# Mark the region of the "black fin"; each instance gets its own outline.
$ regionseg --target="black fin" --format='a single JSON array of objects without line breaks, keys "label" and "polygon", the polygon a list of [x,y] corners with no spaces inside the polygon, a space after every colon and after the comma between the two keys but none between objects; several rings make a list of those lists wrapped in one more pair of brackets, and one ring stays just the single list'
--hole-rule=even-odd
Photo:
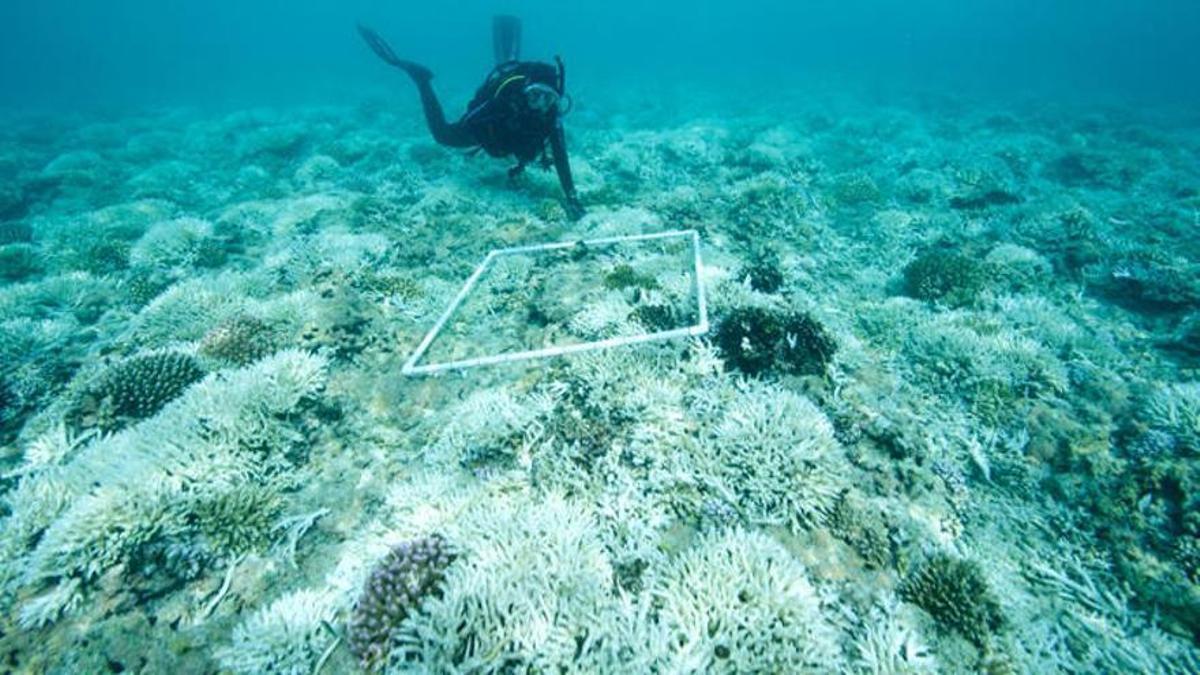
[{"label": "black fin", "polygon": [[519,18],[509,15],[498,15],[493,18],[493,39],[495,60],[497,64],[519,60],[520,56],[521,30],[521,23]]},{"label": "black fin", "polygon": [[405,71],[412,79],[419,81],[429,81],[432,77],[432,71],[421,65],[410,61],[399,59],[386,41],[373,30],[359,23],[357,28],[360,35],[372,51],[387,64]]}]

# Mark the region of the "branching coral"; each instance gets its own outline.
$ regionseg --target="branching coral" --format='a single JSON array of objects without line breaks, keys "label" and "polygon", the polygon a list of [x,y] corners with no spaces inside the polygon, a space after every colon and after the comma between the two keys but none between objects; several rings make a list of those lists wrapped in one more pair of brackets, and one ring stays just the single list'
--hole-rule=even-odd
[{"label": "branching coral", "polygon": [[658,283],[652,275],[636,271],[633,267],[628,264],[623,263],[615,266],[605,274],[603,282],[605,288],[612,290],[623,290],[633,288],[645,291],[658,289]]},{"label": "branching coral", "polygon": [[722,319],[718,325],[715,340],[727,362],[747,374],[754,375],[768,371],[805,375],[823,375],[837,348],[836,343],[825,328],[814,318],[805,313],[786,313],[759,307],[744,307],[735,309]]},{"label": "branching coral", "polygon": [[43,270],[43,264],[37,248],[29,244],[10,244],[0,246],[0,280],[9,281],[20,281],[36,275]]},{"label": "branching coral", "polygon": [[0,443],[24,421],[25,416],[44,403],[73,373],[80,350],[74,333],[80,328],[71,318],[37,321],[24,318],[0,321],[0,376]]},{"label": "branching coral", "polygon": [[373,670],[386,661],[395,641],[395,634],[409,614],[415,612],[427,596],[440,593],[439,587],[445,577],[445,569],[456,557],[438,534],[402,543],[394,547],[376,566],[369,576],[355,607],[347,628],[347,639],[352,652],[366,670]]},{"label": "branching coral", "polygon": [[157,295],[131,321],[131,331],[138,342],[147,345],[160,345],[176,340],[193,340],[201,338],[216,325],[233,316],[243,313],[247,303],[248,287],[257,284],[255,280],[239,274],[229,274],[210,279],[193,279],[174,285]]},{"label": "branching coral", "polygon": [[277,346],[277,338],[271,326],[262,320],[250,315],[237,315],[225,321],[208,332],[200,342],[199,353],[203,356],[239,366],[246,365],[274,351]]},{"label": "branching coral", "polygon": [[322,625],[334,621],[337,607],[336,596],[328,592],[305,590],[286,595],[255,613],[234,629],[232,643],[217,650],[216,656],[223,667],[233,672],[249,675],[269,672],[284,675],[310,675],[321,654],[335,638],[333,634],[325,631]]},{"label": "branching coral", "polygon": [[1096,279],[1096,284],[1114,301],[1132,310],[1149,314],[1200,309],[1200,284],[1196,283],[1200,267],[1185,260],[1169,258],[1150,253],[1142,256],[1132,256],[1104,269],[1103,275]]},{"label": "branching coral", "polygon": [[84,308],[96,298],[104,298],[112,295],[113,285],[110,281],[81,272],[45,277],[38,281],[0,286],[0,315],[6,319],[28,318],[33,319],[60,319],[59,312],[75,313]]},{"label": "branching coral", "polygon": [[957,631],[976,645],[984,646],[1004,624],[1004,615],[978,563],[952,557],[945,554],[937,554],[907,574],[899,588],[899,593],[902,598],[923,608],[943,627]]},{"label": "branching coral", "polygon": [[792,392],[773,385],[749,381],[741,383],[737,393],[709,434],[700,444],[696,461],[698,472],[711,494],[730,501],[745,518],[754,523],[787,525],[792,527],[809,526],[823,521],[834,503],[837,489],[834,477],[842,466],[842,455],[829,422],[817,407],[808,400]]},{"label": "branching coral", "polygon": [[950,305],[964,305],[972,303],[986,286],[988,275],[986,268],[975,259],[966,255],[948,251],[932,250],[920,255],[906,266],[903,273],[905,290],[910,297],[930,301],[940,301]]},{"label": "branching coral", "polygon": [[[1014,625],[1014,629],[1022,633],[1021,650],[1034,653],[1026,655],[1028,663],[1041,665],[1047,662],[1047,652],[1059,659],[1058,669],[1085,672],[1196,672],[1200,665],[1200,651],[1193,645],[1170,637],[1155,625],[1155,621],[1130,609],[1131,592],[1104,571],[1088,567],[1076,554],[1068,553],[1051,560],[1028,550],[1020,569],[1034,591],[1047,601],[1041,610],[1046,616],[1032,625]],[[1048,642],[1038,652],[1036,640]]]},{"label": "branching coral", "polygon": [[903,607],[893,601],[874,605],[868,615],[864,615],[850,652],[852,656],[852,666],[856,672],[872,675],[913,675],[938,672],[937,661],[913,624],[903,613]]},{"label": "branching coral", "polygon": [[33,240],[32,229],[28,224],[21,221],[0,221],[0,246],[4,246],[16,243],[28,243]]},{"label": "branching coral", "polygon": [[997,418],[1011,412],[1013,403],[1018,400],[1063,393],[1069,388],[1069,379],[1066,367],[1048,348],[1018,331],[1006,327],[997,319],[990,319],[960,310],[940,312],[908,329],[905,350],[919,367],[918,374],[935,385],[949,387],[949,391],[965,395],[973,404],[976,412],[987,418]]},{"label": "branching coral", "polygon": [[737,276],[746,281],[753,290],[765,293],[775,293],[784,285],[784,279],[779,252],[775,248],[764,246],[759,246],[752,249],[745,264]]},{"label": "branching coral", "polygon": [[1152,428],[1171,435],[1177,444],[1193,454],[1200,454],[1200,383],[1191,382],[1164,386],[1153,394],[1147,404],[1146,417]]},{"label": "branching coral", "polygon": [[868,566],[880,568],[891,563],[893,556],[890,532],[882,516],[861,503],[861,499],[848,492],[841,495],[835,502],[828,519],[828,526],[833,533],[856,551]]},{"label": "branching coral", "polygon": [[882,194],[877,184],[869,175],[860,172],[839,175],[835,177],[831,192],[833,196],[839,204],[851,207],[877,202],[882,198]]},{"label": "branching coral", "polygon": [[161,352],[134,357],[116,364],[105,371],[78,395],[78,399],[68,415],[68,423],[79,429],[96,428],[108,432],[153,415],[204,375],[202,368],[192,356],[176,352]]},{"label": "branching coral", "polygon": [[596,340],[623,335],[630,335],[639,332],[637,326],[629,321],[633,310],[618,293],[610,293],[576,313],[569,319],[568,326],[571,332],[586,340]]},{"label": "branching coral", "polygon": [[214,249],[220,245],[213,238],[213,227],[210,223],[192,218],[183,218],[157,224],[150,228],[133,247],[129,254],[129,263],[136,266],[157,267],[188,267],[210,263],[212,256],[220,254]]},{"label": "branching coral", "polygon": [[495,467],[509,467],[529,464],[530,447],[544,431],[540,420],[554,403],[544,396],[530,395],[518,396],[505,389],[489,389],[476,392],[447,412],[444,424],[436,439],[426,450],[429,459],[435,462],[456,463],[468,468]]},{"label": "branching coral", "polygon": [[595,522],[581,505],[552,495],[537,504],[509,498],[493,502],[465,514],[446,535],[461,557],[447,572],[442,596],[426,600],[422,612],[410,617],[402,626],[392,660],[414,670],[494,673],[515,670],[550,671],[571,670],[591,661],[603,642],[606,620],[613,608],[613,571],[595,531]]},{"label": "branching coral", "polygon": [[194,504],[188,505],[189,523],[203,539],[203,546],[205,550],[232,556],[265,548],[274,526],[282,512],[284,503],[277,486],[267,483],[245,483],[232,486],[229,490],[213,491],[202,491]]},{"label": "branching coral", "polygon": [[[208,555],[225,556],[262,543],[262,529],[247,524],[276,510],[276,498],[259,493],[249,500],[238,496],[238,486],[248,481],[263,485],[279,467],[280,454],[287,439],[285,415],[324,386],[325,360],[302,352],[283,351],[246,369],[211,374],[143,423],[97,440],[75,452],[68,462],[27,475],[19,484],[0,542],[3,568],[15,572],[6,576],[6,593],[50,584],[89,584],[121,562],[136,559],[161,559],[160,553],[172,543],[190,545],[199,539]],[[214,518],[196,520],[195,508],[205,505]],[[43,605],[44,621],[53,620],[58,613]],[[237,513],[239,522],[224,523],[222,517]],[[53,588],[49,596],[67,597]]]},{"label": "branching coral", "polygon": [[835,632],[823,616],[818,596],[804,569],[778,542],[763,534],[736,530],[707,536],[670,566],[652,590],[661,606],[659,618],[671,639],[668,671],[736,673],[764,672],[819,673],[835,671],[841,659]]}]

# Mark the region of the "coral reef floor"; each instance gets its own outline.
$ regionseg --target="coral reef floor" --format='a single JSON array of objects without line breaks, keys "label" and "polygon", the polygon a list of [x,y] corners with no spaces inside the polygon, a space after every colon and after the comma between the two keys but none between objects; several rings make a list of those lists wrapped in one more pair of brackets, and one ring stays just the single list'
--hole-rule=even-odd
[{"label": "coral reef floor", "polygon": [[[0,669],[35,672],[669,672],[1197,672],[1200,668],[1200,126],[1196,113],[987,103],[940,96],[756,98],[757,110],[685,94],[624,92],[606,111],[581,104],[568,120],[573,161],[587,217],[567,221],[552,172],[532,171],[510,186],[504,164],[436,147],[409,103],[223,112],[168,110],[118,116],[6,117],[0,135]],[[477,263],[494,247],[684,229],[701,232],[713,328],[707,336],[422,378],[402,377],[401,366]],[[494,271],[446,333],[449,354],[578,342],[689,325],[695,280],[672,250],[631,246],[550,260],[517,260]]]}]

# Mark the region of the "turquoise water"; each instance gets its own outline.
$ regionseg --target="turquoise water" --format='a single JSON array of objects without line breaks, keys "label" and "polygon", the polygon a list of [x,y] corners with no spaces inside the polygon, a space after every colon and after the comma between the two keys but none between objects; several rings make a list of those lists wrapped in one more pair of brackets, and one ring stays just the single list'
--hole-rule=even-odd
[{"label": "turquoise water", "polygon": [[371,25],[404,57],[424,63],[453,122],[492,65],[490,2],[411,8],[393,3],[44,3],[0,7],[0,564],[0,671],[60,673],[624,672],[1200,672],[1200,116],[1199,9],[1192,3],[765,3],[508,5],[522,17],[526,59],[564,58],[573,108],[562,120],[582,217],[575,219],[554,170],[535,163],[510,181],[512,161],[435,144],[412,83],[365,48],[354,23]]}]

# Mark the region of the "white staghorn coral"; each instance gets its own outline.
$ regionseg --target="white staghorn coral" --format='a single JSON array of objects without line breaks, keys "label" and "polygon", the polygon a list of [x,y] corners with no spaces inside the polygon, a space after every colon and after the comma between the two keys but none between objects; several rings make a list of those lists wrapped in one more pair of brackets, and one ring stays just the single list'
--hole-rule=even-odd
[{"label": "white staghorn coral", "polygon": [[866,675],[915,675],[938,672],[938,664],[930,649],[923,641],[915,625],[915,621],[905,614],[905,607],[892,599],[876,605],[864,619],[851,647],[851,666],[854,671]]},{"label": "white staghorn coral", "polygon": [[627,472],[614,472],[595,499],[594,511],[600,537],[605,546],[615,573],[618,586],[624,590],[635,591],[644,587],[666,559],[663,544],[664,533],[671,525],[672,521],[663,504],[655,496],[644,494],[636,479]]},{"label": "white staghorn coral", "polygon": [[1068,390],[1069,382],[1066,368],[1047,347],[1032,338],[1005,326],[995,317],[981,319],[973,313],[959,310],[934,314],[913,326],[908,335],[906,349],[920,369],[936,383],[960,387],[971,395],[987,394],[999,389],[1014,395],[1060,394]]},{"label": "white staghorn coral", "polygon": [[1018,623],[1017,656],[1026,666],[1042,664],[1049,658],[1055,659],[1058,670],[1080,672],[1148,672],[1177,673],[1194,672],[1200,661],[1200,652],[1194,645],[1163,633],[1147,618],[1130,607],[1130,591],[1103,572],[1091,569],[1070,552],[1052,561],[1030,550],[1026,550],[1023,571],[1032,592],[1044,599],[1029,621]]},{"label": "white staghorn coral", "polygon": [[538,503],[515,496],[488,501],[448,526],[445,536],[461,557],[448,570],[441,596],[428,599],[421,612],[405,621],[395,659],[406,668],[426,672],[502,672],[514,669],[544,672],[575,670],[599,648],[606,618],[613,610],[612,571],[597,533],[594,520],[583,506],[552,494]]},{"label": "white staghorn coral", "polygon": [[[280,416],[319,391],[324,382],[326,363],[321,357],[294,350],[281,352],[242,370],[225,371],[210,375],[148,420],[101,439],[78,451],[69,461],[26,476],[17,489],[0,547],[6,569],[14,565],[20,572],[6,578],[8,585],[31,586],[50,579],[66,585],[73,578],[93,580],[152,540],[169,540],[187,527],[187,508],[210,499],[217,499],[246,480],[265,480],[264,456],[246,451],[247,447],[278,449],[285,438]],[[35,548],[23,554],[23,542],[40,532]]]},{"label": "white staghorn coral", "polygon": [[110,280],[83,272],[72,272],[42,279],[38,281],[0,286],[0,318],[6,319],[25,318],[43,319],[54,313],[54,319],[60,318],[53,310],[57,309],[74,310],[96,297],[113,297],[116,285]]},{"label": "white staghorn coral", "polygon": [[180,218],[155,224],[146,232],[130,250],[129,261],[132,265],[151,267],[190,267],[196,264],[205,246],[214,246],[212,224],[195,218]]},{"label": "white staghorn coral", "polygon": [[135,340],[144,345],[162,345],[175,340],[183,341],[199,339],[214,326],[231,317],[246,311],[248,287],[255,285],[255,281],[242,274],[226,274],[213,278],[200,278],[176,284],[159,295],[130,322],[131,332]]},{"label": "white staghorn coral", "polygon": [[69,579],[41,595],[28,601],[21,607],[17,617],[17,624],[24,630],[39,629],[53,624],[62,616],[78,610],[85,598],[81,590],[81,581],[77,579]]},{"label": "white staghorn coral", "polygon": [[382,234],[356,234],[334,231],[321,231],[313,235],[281,240],[277,247],[266,256],[264,270],[286,278],[298,280],[312,280],[318,273],[329,272],[350,275],[358,274],[365,268],[375,265],[384,257],[391,246],[389,239]]},{"label": "white staghorn coral", "polygon": [[336,637],[323,629],[323,623],[333,622],[338,608],[337,596],[329,592],[310,590],[302,590],[284,596],[256,612],[234,629],[231,644],[218,648],[216,656],[222,667],[236,673],[255,674],[268,672],[283,675],[309,675],[324,651]]},{"label": "white staghorn coral", "polygon": [[1189,382],[1163,386],[1152,395],[1147,406],[1147,417],[1153,427],[1173,435],[1181,446],[1194,454],[1200,454],[1200,382]]},{"label": "white staghorn coral", "polygon": [[810,582],[804,566],[792,557],[784,547],[765,534],[734,529],[706,537],[693,549],[684,553],[662,576],[652,591],[661,605],[660,620],[670,636],[671,662],[667,672],[714,672],[727,673],[758,672],[821,673],[837,671],[840,661],[836,632],[822,615],[818,594]]},{"label": "white staghorn coral", "polygon": [[743,381],[722,415],[699,445],[697,471],[712,493],[734,504],[751,523],[796,526],[809,526],[823,521],[839,488],[834,479],[843,464],[842,452],[833,435],[833,428],[822,412],[806,398],[775,385],[752,381]]},{"label": "white staghorn coral", "polygon": [[478,391],[447,411],[438,437],[426,450],[427,459],[435,463],[455,463],[470,467],[492,464],[528,466],[530,446],[537,441],[543,431],[540,419],[546,415],[554,403],[544,396],[518,396],[506,389],[497,388]]},{"label": "white staghorn coral", "polygon": [[626,336],[643,332],[641,328],[630,320],[632,309],[616,292],[608,294],[575,313],[569,321],[568,326],[572,333],[586,340],[596,340],[618,336]]}]

